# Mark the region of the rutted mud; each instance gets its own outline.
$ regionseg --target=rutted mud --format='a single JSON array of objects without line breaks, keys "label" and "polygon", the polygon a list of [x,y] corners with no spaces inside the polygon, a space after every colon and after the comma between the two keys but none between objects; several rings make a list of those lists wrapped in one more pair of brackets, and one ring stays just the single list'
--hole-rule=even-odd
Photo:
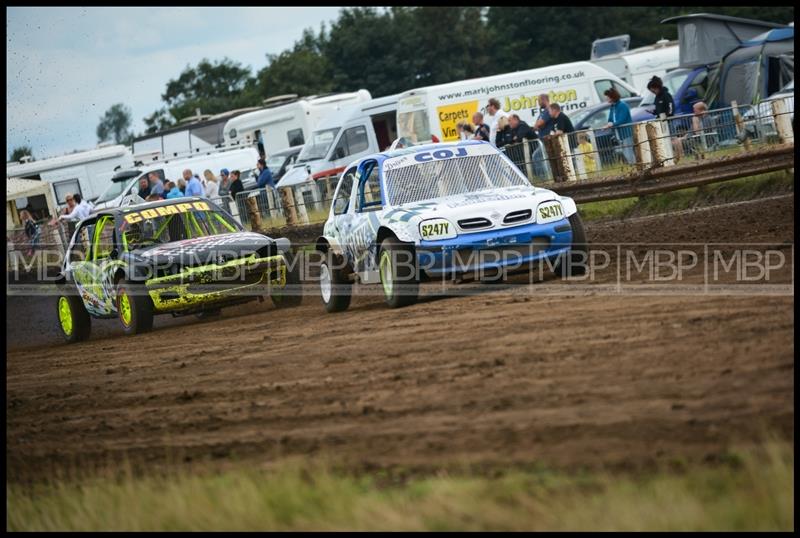
[{"label": "rutted mud", "polygon": [[[179,459],[245,460],[261,465],[286,455],[326,453],[355,466],[395,465],[428,467],[463,461],[479,464],[540,463],[557,466],[642,466],[657,462],[714,458],[733,442],[757,441],[764,430],[793,438],[794,299],[791,295],[611,294],[600,288],[616,282],[617,269],[613,261],[589,286],[576,287],[574,293],[536,293],[538,289],[562,291],[572,285],[551,279],[530,285],[523,274],[513,287],[480,286],[477,295],[441,298],[430,292],[418,305],[390,311],[376,295],[358,296],[348,312],[326,316],[313,287],[301,308],[277,311],[269,301],[232,308],[215,321],[158,317],[152,334],[124,338],[113,320],[94,323],[91,341],[69,347],[59,342],[49,298],[10,298],[7,308],[7,461],[11,480],[57,465],[123,455],[157,464]],[[586,226],[592,243],[768,243],[785,253],[789,263],[774,275],[774,283],[792,284],[793,201],[791,197],[668,216]],[[687,274],[686,283],[703,282],[703,270],[699,267]]]}]

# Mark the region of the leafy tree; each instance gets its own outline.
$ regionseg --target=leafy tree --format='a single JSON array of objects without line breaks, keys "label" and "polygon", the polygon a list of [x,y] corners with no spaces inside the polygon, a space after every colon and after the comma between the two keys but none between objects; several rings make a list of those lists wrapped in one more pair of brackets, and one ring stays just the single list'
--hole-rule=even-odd
[{"label": "leafy tree", "polygon": [[14,148],[12,152],[11,151],[10,161],[16,162],[20,160],[23,156],[29,156],[33,159],[33,151],[31,147],[27,145],[23,145]]},{"label": "leafy tree", "polygon": [[303,96],[333,92],[334,84],[331,75],[331,64],[321,50],[321,46],[326,40],[324,25],[317,36],[309,29],[304,30],[303,35],[294,45],[291,50],[287,50],[279,54],[267,54],[268,65],[257,73],[256,95],[262,99],[279,95],[294,93]]},{"label": "leafy tree", "polygon": [[257,104],[257,96],[254,90],[255,82],[249,69],[227,58],[212,62],[207,59],[201,60],[196,67],[187,66],[177,79],[171,79],[167,84],[166,90],[162,97],[170,114],[178,120],[194,114],[197,107],[205,114],[214,114]]},{"label": "leafy tree", "polygon": [[111,106],[100,120],[96,132],[99,142],[105,142],[111,140],[118,144],[123,143],[129,143],[133,136],[133,134],[130,130],[132,119],[130,108],[121,103],[118,103]]},{"label": "leafy tree", "polygon": [[166,108],[163,107],[158,110],[154,111],[151,115],[144,117],[143,120],[146,126],[145,134],[151,134],[172,127],[175,123],[174,118],[167,112]]}]

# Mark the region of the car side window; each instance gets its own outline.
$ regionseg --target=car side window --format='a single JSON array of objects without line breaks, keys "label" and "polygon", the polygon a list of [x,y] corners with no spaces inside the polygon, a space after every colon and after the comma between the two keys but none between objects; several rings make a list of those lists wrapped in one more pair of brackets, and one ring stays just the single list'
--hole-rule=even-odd
[{"label": "car side window", "polygon": [[631,92],[623,86],[619,84],[616,82],[612,82],[613,87],[615,88],[620,95],[621,99],[624,99],[632,96]]},{"label": "car side window", "polygon": [[359,199],[359,211],[367,211],[376,210],[382,208],[381,190],[379,178],[379,168],[376,161],[370,161],[362,165],[362,170],[365,175],[359,182],[358,201]]},{"label": "car side window", "polygon": [[607,79],[599,80],[593,82],[598,96],[602,103],[606,98],[604,92],[612,87],[612,81]]},{"label": "car side window", "polygon": [[348,208],[354,180],[356,173],[356,167],[352,167],[344,173],[339,183],[334,199],[334,215],[340,215],[346,213]]},{"label": "car side window", "polygon": [[367,150],[369,146],[367,132],[365,126],[355,126],[344,131],[338,143],[334,152],[334,159],[340,159]]}]

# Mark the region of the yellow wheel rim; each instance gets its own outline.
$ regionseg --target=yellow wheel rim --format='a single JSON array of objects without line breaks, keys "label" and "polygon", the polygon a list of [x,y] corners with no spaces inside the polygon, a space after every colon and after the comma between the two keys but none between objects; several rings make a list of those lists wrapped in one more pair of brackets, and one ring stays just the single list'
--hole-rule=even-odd
[{"label": "yellow wheel rim", "polygon": [[132,311],[131,307],[130,300],[127,294],[123,291],[120,295],[119,300],[119,311],[120,317],[122,321],[126,326],[130,326],[132,318]]},{"label": "yellow wheel rim", "polygon": [[380,277],[386,297],[391,297],[393,289],[393,283],[391,261],[390,253],[388,250],[384,250],[381,254],[380,263]]},{"label": "yellow wheel rim", "polygon": [[65,297],[60,297],[58,305],[59,320],[64,333],[68,336],[72,335],[73,327],[72,314],[68,299]]}]

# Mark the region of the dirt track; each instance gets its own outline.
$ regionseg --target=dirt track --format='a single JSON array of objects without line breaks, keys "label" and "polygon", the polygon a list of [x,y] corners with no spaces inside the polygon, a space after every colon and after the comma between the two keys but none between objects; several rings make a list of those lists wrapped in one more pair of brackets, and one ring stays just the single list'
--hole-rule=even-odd
[{"label": "dirt track", "polygon": [[[263,464],[285,455],[329,453],[356,466],[436,466],[458,461],[487,464],[540,462],[556,466],[644,466],[659,461],[708,459],[717,456],[732,443],[756,440],[765,428],[793,439],[794,395],[793,291],[773,296],[680,294],[643,295],[606,293],[601,286],[617,281],[614,263],[587,288],[536,296],[537,290],[565,291],[572,284],[553,281],[512,287],[474,286],[480,293],[459,297],[428,297],[409,309],[388,310],[378,296],[359,296],[345,314],[325,315],[313,289],[302,307],[286,311],[255,303],[232,309],[215,322],[157,319],[154,333],[125,339],[112,321],[94,324],[92,340],[74,347],[55,344],[54,320],[43,299],[9,301],[7,380],[7,456],[10,479],[79,459],[123,454],[155,463],[177,456],[185,460],[236,458]],[[786,197],[704,211],[587,226],[591,242],[755,242],[775,244],[791,260],[771,282],[792,284],[793,198]],[[686,283],[703,282],[700,269],[689,274]],[[21,350],[21,342],[39,346]]]}]

